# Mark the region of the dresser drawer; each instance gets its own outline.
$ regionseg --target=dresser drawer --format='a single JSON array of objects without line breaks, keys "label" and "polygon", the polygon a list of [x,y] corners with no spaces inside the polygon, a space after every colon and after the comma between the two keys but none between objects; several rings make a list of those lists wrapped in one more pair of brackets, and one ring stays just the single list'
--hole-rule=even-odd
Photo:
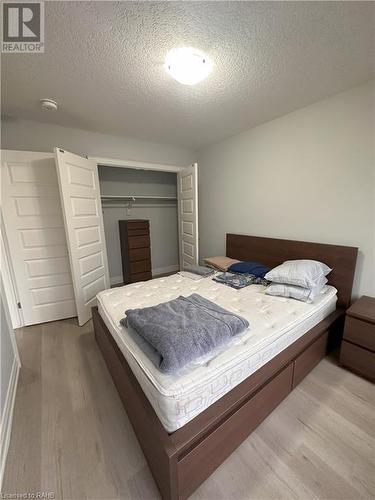
[{"label": "dresser drawer", "polygon": [[344,339],[363,347],[375,351],[375,324],[372,324],[353,317],[347,316],[345,321],[344,336],[343,334]]},{"label": "dresser drawer", "polygon": [[133,283],[141,281],[146,281],[152,279],[152,275],[151,272],[144,272],[140,273],[132,274],[130,276],[130,282]]},{"label": "dresser drawer", "polygon": [[130,271],[131,275],[133,275],[137,273],[150,272],[151,272],[151,261],[149,260],[142,260],[144,261],[139,261],[130,263]]},{"label": "dresser drawer", "polygon": [[150,250],[149,246],[144,248],[138,248],[130,249],[129,252],[129,260],[130,262],[134,262],[144,260],[150,260],[151,258]]},{"label": "dresser drawer", "polygon": [[340,363],[344,366],[361,375],[375,382],[375,353],[343,340],[341,348],[340,357]]},{"label": "dresser drawer", "polygon": [[137,236],[129,237],[128,241],[129,249],[142,248],[146,247],[150,247],[150,239],[149,235],[145,235],[147,236]]},{"label": "dresser drawer", "polygon": [[149,221],[145,220],[146,221],[133,221],[129,220],[128,222],[127,220],[127,225],[128,231],[131,230],[148,230],[149,228]]},{"label": "dresser drawer", "polygon": [[146,228],[132,229],[128,229],[128,238],[130,238],[134,236],[148,235],[149,233],[149,229],[148,227]]},{"label": "dresser drawer", "polygon": [[123,275],[123,280],[125,284],[138,281],[147,280],[152,278],[152,273],[150,241],[149,220],[135,219],[133,220],[123,220],[119,221],[119,226]]}]

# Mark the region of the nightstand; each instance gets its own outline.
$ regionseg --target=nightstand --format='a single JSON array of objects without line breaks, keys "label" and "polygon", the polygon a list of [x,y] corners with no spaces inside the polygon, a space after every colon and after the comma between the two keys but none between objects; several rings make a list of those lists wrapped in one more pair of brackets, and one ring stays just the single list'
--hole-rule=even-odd
[{"label": "nightstand", "polygon": [[375,298],[363,296],[346,311],[345,325],[340,355],[340,364],[352,371],[370,380],[375,382]]}]

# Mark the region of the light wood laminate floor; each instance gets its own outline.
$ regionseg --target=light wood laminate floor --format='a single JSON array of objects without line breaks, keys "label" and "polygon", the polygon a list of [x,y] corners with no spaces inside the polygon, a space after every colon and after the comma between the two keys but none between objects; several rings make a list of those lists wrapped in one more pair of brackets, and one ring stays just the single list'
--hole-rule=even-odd
[{"label": "light wood laminate floor", "polygon": [[[159,494],[116,391],[94,339],[91,323],[82,328],[77,327],[74,319],[19,329],[17,335],[22,364],[16,401],[12,433],[2,493],[55,492],[55,498],[74,499],[157,499]],[[375,489],[374,406],[374,385],[336,366],[334,361],[328,358],[321,362],[287,398],[194,494],[192,498],[229,500],[244,499],[347,499],[374,498]]]}]

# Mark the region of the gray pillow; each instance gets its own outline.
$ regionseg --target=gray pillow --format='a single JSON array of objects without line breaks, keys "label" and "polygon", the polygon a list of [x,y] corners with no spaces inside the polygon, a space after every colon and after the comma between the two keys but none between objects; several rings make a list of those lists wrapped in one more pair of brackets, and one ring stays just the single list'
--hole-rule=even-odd
[{"label": "gray pillow", "polygon": [[313,302],[316,297],[326,288],[325,284],[328,280],[324,277],[325,283],[317,286],[310,289],[294,285],[274,283],[271,283],[266,289],[265,293],[268,295],[285,297],[294,299],[309,303]]},{"label": "gray pillow", "polygon": [[293,285],[311,289],[315,287],[326,283],[325,277],[332,270],[328,266],[321,262],[313,260],[289,260],[278,266],[270,271],[265,275],[265,279],[276,283]]}]

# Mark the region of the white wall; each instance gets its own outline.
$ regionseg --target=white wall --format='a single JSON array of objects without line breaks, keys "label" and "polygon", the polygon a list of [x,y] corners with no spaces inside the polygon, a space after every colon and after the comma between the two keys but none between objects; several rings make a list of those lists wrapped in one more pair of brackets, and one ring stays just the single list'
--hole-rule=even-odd
[{"label": "white wall", "polygon": [[374,120],[374,82],[370,82],[262,125],[198,152],[200,211],[200,255],[223,254],[225,247],[225,234],[229,232],[357,246],[360,250],[354,286],[354,295],[363,294],[375,295],[375,240]]},{"label": "white wall", "polygon": [[6,317],[5,307],[5,296],[0,295],[0,326],[1,330],[0,335],[0,359],[1,363],[0,398],[0,416],[3,417],[6,397],[10,380],[12,368],[15,357],[11,337],[12,332]]},{"label": "white wall", "polygon": [[79,129],[75,129],[33,121],[11,118],[2,121],[1,140],[1,149],[25,150],[30,151],[51,152],[56,145],[71,152],[78,154],[122,159],[122,158],[140,161],[170,164],[180,166],[187,166],[193,163],[195,155],[190,150],[171,145],[142,141],[134,139],[103,134]]},{"label": "white wall", "polygon": [[[18,352],[10,320],[9,311],[4,291],[2,276],[0,274],[0,430],[0,491],[2,485],[3,477],[10,438],[15,398],[20,365]],[[5,265],[4,257],[2,254],[2,272]]]},{"label": "white wall", "polygon": [[[112,203],[103,204],[103,215],[109,265],[111,284],[122,282],[122,268],[118,221],[128,219],[146,219],[150,221],[151,250],[152,271],[154,275],[177,270],[179,261],[178,242],[178,228],[177,205],[175,201],[167,201],[141,202],[137,201],[128,213],[125,206],[119,207]],[[99,167],[99,177],[102,194],[110,195],[147,195],[175,197],[177,189],[176,180],[176,173],[158,172],[110,167]]]},{"label": "white wall", "polygon": [[101,192],[102,195],[145,195],[177,197],[177,174],[175,173],[133,169],[129,168],[124,168],[103,166],[99,166],[98,169]]}]

